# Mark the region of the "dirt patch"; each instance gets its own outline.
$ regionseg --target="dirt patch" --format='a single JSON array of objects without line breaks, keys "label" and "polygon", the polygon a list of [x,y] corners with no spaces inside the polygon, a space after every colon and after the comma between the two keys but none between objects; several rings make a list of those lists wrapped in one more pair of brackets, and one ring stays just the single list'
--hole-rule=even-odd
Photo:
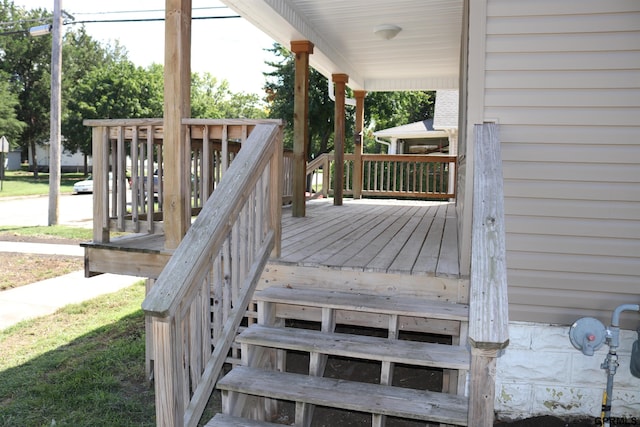
[{"label": "dirt patch", "polygon": [[0,291],[17,287],[66,274],[83,269],[83,259],[79,257],[14,253],[3,253],[0,268]]},{"label": "dirt patch", "polygon": [[[51,255],[29,254],[7,252],[0,254],[2,261],[0,265],[0,291],[17,287],[84,269],[84,262],[82,257]],[[54,237],[40,236],[36,237],[15,235],[10,233],[2,233],[0,237],[0,241],[5,241],[76,245],[81,241]]]}]

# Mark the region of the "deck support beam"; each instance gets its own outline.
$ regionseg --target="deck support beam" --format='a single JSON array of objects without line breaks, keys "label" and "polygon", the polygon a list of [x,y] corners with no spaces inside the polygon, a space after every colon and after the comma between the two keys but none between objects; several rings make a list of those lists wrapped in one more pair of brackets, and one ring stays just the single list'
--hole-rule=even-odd
[{"label": "deck support beam", "polygon": [[334,174],[334,206],[341,206],[343,203],[344,173],[345,126],[346,119],[345,106],[346,95],[345,92],[349,77],[345,74],[332,74],[332,80],[335,85],[335,99],[334,142],[335,157]]},{"label": "deck support beam", "polygon": [[309,143],[309,122],[308,118],[309,104],[309,55],[313,53],[314,44],[309,41],[291,41],[291,50],[295,55],[295,78],[294,101],[294,134],[293,157],[293,178],[292,201],[292,216],[297,217],[305,217],[306,190],[307,185],[306,172],[307,150]]},{"label": "deck support beam", "polygon": [[355,127],[354,155],[355,154],[353,177],[353,199],[362,199],[363,173],[362,155],[363,153],[363,141],[364,137],[363,133],[364,123],[364,99],[366,95],[366,91],[358,90],[353,92],[356,102]]},{"label": "deck support beam", "polygon": [[187,142],[186,127],[182,125],[182,118],[190,118],[191,50],[191,24],[192,0],[166,0],[165,34],[164,117],[164,172],[163,182],[164,186],[164,215],[165,247],[170,250],[177,247],[185,234],[190,224],[190,148]]}]

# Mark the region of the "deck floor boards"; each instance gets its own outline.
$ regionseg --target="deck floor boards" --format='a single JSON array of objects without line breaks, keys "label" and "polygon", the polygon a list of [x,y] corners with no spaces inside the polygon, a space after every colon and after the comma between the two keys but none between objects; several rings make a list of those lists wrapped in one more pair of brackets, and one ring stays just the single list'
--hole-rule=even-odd
[{"label": "deck floor boards", "polygon": [[292,217],[290,208],[283,209],[283,233],[281,262],[307,266],[327,266],[332,268],[365,271],[457,277],[459,273],[457,253],[457,223],[454,203],[387,200],[345,200],[342,206],[333,206],[331,199],[311,201],[307,203],[305,218]]},{"label": "deck floor boards", "polygon": [[[275,262],[310,267],[325,267],[355,271],[437,276],[459,278],[456,211],[454,203],[433,201],[404,201],[384,199],[345,199],[342,206],[334,206],[332,199],[320,199],[307,202],[305,218],[292,217],[290,208],[284,207],[282,217],[282,246],[281,257]],[[155,253],[172,252],[164,249],[164,234],[128,236],[116,239],[109,243],[88,243],[81,245],[98,249]]]}]

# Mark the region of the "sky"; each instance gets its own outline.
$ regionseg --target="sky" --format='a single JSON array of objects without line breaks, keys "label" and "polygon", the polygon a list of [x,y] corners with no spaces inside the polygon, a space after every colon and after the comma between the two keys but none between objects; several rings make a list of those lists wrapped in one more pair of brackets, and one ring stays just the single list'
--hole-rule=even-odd
[{"label": "sky", "polygon": [[[227,79],[233,92],[263,93],[264,75],[261,73],[271,71],[264,61],[273,59],[270,53],[263,50],[271,47],[274,41],[241,17],[232,19],[196,20],[192,21],[192,71],[201,73],[208,72],[220,80]],[[110,23],[88,23],[84,24],[87,31],[93,38],[105,43],[116,40],[127,49],[129,58],[136,64],[145,67],[153,63],[164,64],[164,22]],[[116,19],[134,19],[164,16],[163,12],[132,13],[135,11],[164,10],[165,0],[61,0],[63,10],[73,15],[76,21]],[[216,0],[193,0],[193,16],[236,15],[231,9],[199,9],[225,5]],[[14,4],[28,9],[43,8],[53,12],[54,0],[13,0]],[[129,13],[103,14],[116,11]]]}]

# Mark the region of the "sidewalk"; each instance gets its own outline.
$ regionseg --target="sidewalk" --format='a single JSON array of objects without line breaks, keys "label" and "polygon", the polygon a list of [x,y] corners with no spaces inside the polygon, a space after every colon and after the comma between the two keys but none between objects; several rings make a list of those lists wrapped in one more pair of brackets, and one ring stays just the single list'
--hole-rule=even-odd
[{"label": "sidewalk", "polygon": [[[85,279],[83,270],[0,292],[0,331],[21,321],[54,313],[58,309],[69,304],[77,303],[125,288],[143,279],[139,277],[108,274],[104,274]],[[83,248],[77,245],[40,244],[19,242],[2,242],[0,244],[0,252],[12,252],[72,256],[83,256]]]}]

